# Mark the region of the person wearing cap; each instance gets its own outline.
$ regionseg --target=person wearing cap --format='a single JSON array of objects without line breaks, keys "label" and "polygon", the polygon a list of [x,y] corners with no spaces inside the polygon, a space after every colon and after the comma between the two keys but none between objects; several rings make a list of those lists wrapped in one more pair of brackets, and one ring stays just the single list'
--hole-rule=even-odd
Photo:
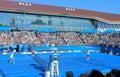
[{"label": "person wearing cap", "polygon": [[14,49],[10,56],[10,58],[9,63],[14,64],[15,64],[14,57],[14,53],[15,55],[16,50]]}]

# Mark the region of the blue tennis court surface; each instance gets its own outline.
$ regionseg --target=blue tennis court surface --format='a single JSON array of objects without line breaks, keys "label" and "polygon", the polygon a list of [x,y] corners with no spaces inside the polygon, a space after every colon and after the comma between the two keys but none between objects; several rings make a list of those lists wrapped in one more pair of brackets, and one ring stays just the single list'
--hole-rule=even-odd
[{"label": "blue tennis court surface", "polygon": [[[80,73],[88,72],[92,70],[93,69],[97,69],[104,73],[107,72],[111,71],[111,69],[116,68],[120,68],[120,56],[110,55],[97,52],[91,52],[90,59],[91,60],[86,60],[86,52],[73,52],[69,53],[65,52],[67,53],[59,53],[59,58],[60,56],[59,63],[59,67],[60,77],[66,77],[65,74],[68,71],[72,71],[74,73],[75,77],[77,77],[81,74]],[[10,64],[8,63],[9,57],[9,55],[0,55],[0,77],[45,77],[45,71],[44,67],[37,62],[33,57],[31,54],[20,54],[16,53],[15,56],[15,64]],[[38,56],[46,62],[49,62],[49,55],[52,53],[47,53],[45,54],[38,54]],[[40,61],[39,61],[39,62],[43,63]]]}]

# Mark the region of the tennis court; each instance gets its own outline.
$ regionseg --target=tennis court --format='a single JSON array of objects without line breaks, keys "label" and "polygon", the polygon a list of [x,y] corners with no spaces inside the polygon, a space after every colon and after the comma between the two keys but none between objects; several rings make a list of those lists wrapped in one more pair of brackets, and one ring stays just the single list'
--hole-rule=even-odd
[{"label": "tennis court", "polygon": [[[118,56],[105,54],[98,52],[91,52],[90,55],[90,60],[86,60],[86,52],[67,52],[63,53],[59,53],[59,58],[60,56],[59,63],[59,67],[60,77],[65,77],[66,70],[67,71],[72,71],[74,73],[75,77],[77,77],[82,73],[91,71],[93,69],[97,69],[104,73],[111,71],[111,69],[116,68],[120,68],[120,57]],[[40,60],[39,62],[35,60],[32,54],[22,54],[16,53],[15,56],[15,62],[17,63],[13,64],[9,64],[8,62],[9,58],[9,54],[5,55],[0,55],[0,77],[45,77],[45,68],[44,66],[39,64],[40,63],[44,62],[42,61]],[[44,53],[42,54],[38,54],[36,55],[47,63],[49,62],[49,55],[53,53]]]}]

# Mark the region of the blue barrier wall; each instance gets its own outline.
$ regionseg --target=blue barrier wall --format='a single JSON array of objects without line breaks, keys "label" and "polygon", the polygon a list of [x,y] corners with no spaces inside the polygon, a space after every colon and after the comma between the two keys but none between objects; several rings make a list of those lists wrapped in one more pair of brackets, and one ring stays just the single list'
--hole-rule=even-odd
[{"label": "blue barrier wall", "polygon": [[100,46],[33,46],[23,45],[19,45],[19,51],[22,52],[27,51],[31,51],[33,49],[38,52],[45,51],[51,51],[55,49],[53,48],[55,48],[60,51],[64,51],[75,50],[99,50],[100,48]]},{"label": "blue barrier wall", "polygon": [[0,31],[10,31],[10,27],[2,26],[0,27]]},{"label": "blue barrier wall", "polygon": [[100,47],[102,53],[103,52],[107,52],[107,53],[111,52],[116,53],[120,53],[120,47],[116,47],[104,46],[100,46],[101,48]]},{"label": "blue barrier wall", "polygon": [[[38,52],[47,51],[54,51],[53,48],[55,48],[59,51],[67,51],[72,50],[70,51],[81,50],[100,50],[101,52],[105,52],[110,53],[108,52],[120,53],[120,47],[114,47],[100,46],[41,46],[27,45],[20,44],[18,47],[19,51],[18,49],[18,52],[31,52],[32,50],[33,49]],[[8,47],[4,46],[0,46],[0,52],[5,51],[3,50],[7,51],[8,49]],[[10,51],[13,51],[14,48],[10,46]]]},{"label": "blue barrier wall", "polygon": [[40,28],[35,31],[39,32],[55,32],[55,29],[53,28]]}]

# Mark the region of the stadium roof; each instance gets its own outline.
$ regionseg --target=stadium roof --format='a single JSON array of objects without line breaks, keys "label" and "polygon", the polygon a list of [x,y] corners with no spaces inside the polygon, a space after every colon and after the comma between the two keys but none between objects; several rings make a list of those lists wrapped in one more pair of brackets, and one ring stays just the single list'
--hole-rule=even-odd
[{"label": "stadium roof", "polygon": [[[66,10],[66,7],[50,6],[48,5],[36,4],[32,4],[32,6],[28,7],[29,6],[25,6],[19,5],[19,2],[10,1],[8,0],[9,1],[5,0],[1,0],[0,5],[0,9],[1,11],[4,10],[18,11],[26,9],[28,11],[26,12],[37,13],[46,14],[61,15],[65,15],[69,12]],[[101,12],[91,11],[89,10],[75,9],[75,11],[69,11],[70,15],[69,16],[77,17],[88,18],[94,19],[102,21],[109,23],[117,23],[115,24],[119,23],[120,25],[120,15],[118,14],[114,14]]]}]

